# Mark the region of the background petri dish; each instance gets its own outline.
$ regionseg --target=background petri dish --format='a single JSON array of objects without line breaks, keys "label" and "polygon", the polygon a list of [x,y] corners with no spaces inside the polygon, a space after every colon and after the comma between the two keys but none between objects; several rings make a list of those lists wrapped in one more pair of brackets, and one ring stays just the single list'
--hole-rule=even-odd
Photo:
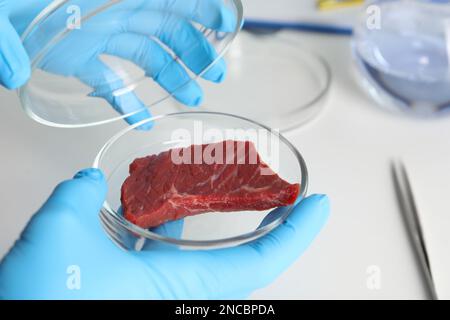
[{"label": "background petri dish", "polygon": [[121,212],[121,186],[129,174],[129,165],[135,158],[159,153],[176,147],[217,142],[230,139],[253,142],[262,158],[280,177],[291,183],[301,183],[299,198],[303,198],[307,192],[308,176],[305,161],[293,145],[281,135],[253,121],[229,114],[205,112],[186,112],[160,116],[152,119],[153,127],[150,131],[133,130],[142,123],[126,128],[108,141],[98,154],[94,162],[94,167],[99,168],[105,173],[108,185],[108,193],[100,216],[105,229],[112,240],[124,249],[133,250],[143,250],[162,244],[190,248],[204,248],[229,247],[256,239],[268,233],[285,220],[292,210],[293,206],[281,207],[275,210],[216,213],[209,213],[185,218],[183,222],[169,222],[160,227],[149,230],[143,229],[125,220]]},{"label": "background petri dish", "polygon": [[[285,132],[295,129],[312,120],[322,109],[331,81],[331,72],[326,61],[316,54],[308,51],[296,44],[275,34],[256,34],[243,31],[236,38],[226,55],[228,69],[227,77],[224,83],[217,87],[203,81],[201,83],[205,93],[205,100],[202,106],[202,110],[225,112],[239,115],[253,119],[270,127]],[[183,106],[177,104],[180,109],[185,110]]]},{"label": "background petri dish", "polygon": [[[101,124],[125,118],[128,123],[135,123],[160,112],[155,107],[162,101],[170,97],[179,98],[194,86],[195,80],[203,76],[214,81],[220,81],[220,74],[214,74],[214,67],[221,62],[222,56],[241,28],[243,14],[240,0],[201,1],[133,0],[55,0],[38,15],[23,34],[22,41],[31,61],[32,71],[31,78],[18,92],[23,107],[28,115],[38,122],[51,126],[62,127],[81,127]],[[194,106],[198,99],[185,102]]]}]

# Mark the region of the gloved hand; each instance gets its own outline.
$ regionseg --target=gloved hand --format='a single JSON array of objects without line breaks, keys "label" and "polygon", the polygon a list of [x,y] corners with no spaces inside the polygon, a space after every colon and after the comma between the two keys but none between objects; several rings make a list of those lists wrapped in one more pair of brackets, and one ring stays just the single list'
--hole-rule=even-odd
[{"label": "gloved hand", "polygon": [[[110,55],[131,61],[145,71],[147,77],[151,77],[168,92],[175,92],[174,97],[182,103],[193,106],[201,104],[203,94],[201,88],[195,81],[191,81],[187,71],[163,48],[163,44],[171,49],[192,72],[198,74],[217,58],[217,53],[201,32],[196,29],[191,22],[195,22],[207,28],[222,32],[232,32],[237,22],[231,11],[219,0],[127,0],[115,4],[105,11],[81,22],[80,30],[73,30],[61,41],[50,49],[38,66],[42,70],[69,77],[74,76],[87,85],[93,88],[92,96],[104,98],[122,115],[147,108],[132,90],[126,90],[119,95],[116,91],[124,86],[124,79],[101,59],[101,55]],[[39,12],[52,1],[18,0],[0,0],[0,83],[8,88],[17,88],[26,82],[30,74],[30,56],[34,57],[39,48],[58,32],[64,29],[68,21],[70,6],[77,5],[83,17],[103,3],[110,2],[103,0],[73,0],[68,2],[40,27],[43,31],[35,40],[25,44],[25,51],[19,36]],[[206,79],[215,82],[221,82],[224,78],[226,69],[225,62],[221,59],[202,76]],[[125,120],[134,123],[148,117],[148,113],[143,113]]]},{"label": "gloved hand", "polygon": [[329,202],[326,196],[315,195],[303,200],[285,222],[269,234],[253,242],[232,248],[203,251],[185,251],[161,246],[144,252],[125,252],[114,245],[107,237],[100,224],[98,214],[106,195],[106,182],[101,172],[95,169],[88,169],[80,172],[73,179],[60,184],[40,210],[33,217],[17,242],[0,264],[0,297],[10,299],[92,299],[141,299],[244,298],[257,289],[266,286],[301,255],[311,243],[327,220],[329,213]]}]

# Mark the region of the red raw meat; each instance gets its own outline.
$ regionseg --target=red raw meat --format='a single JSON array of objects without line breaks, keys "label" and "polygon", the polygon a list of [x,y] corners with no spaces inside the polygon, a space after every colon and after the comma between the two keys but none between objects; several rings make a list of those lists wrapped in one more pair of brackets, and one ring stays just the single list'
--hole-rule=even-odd
[{"label": "red raw meat", "polygon": [[[246,141],[225,141],[213,144],[195,145],[185,148],[173,149],[159,154],[136,159],[130,165],[130,175],[122,185],[121,198],[124,217],[129,221],[143,228],[158,226],[168,221],[207,212],[223,212],[257,210],[265,210],[277,207],[290,205],[294,203],[299,193],[300,184],[291,184],[282,179],[261,161],[253,143]],[[200,159],[195,162],[194,153],[200,151],[201,156],[206,149],[217,160],[213,162]],[[173,155],[178,155],[192,161],[173,161]],[[221,150],[222,154],[216,154],[216,150]]]}]

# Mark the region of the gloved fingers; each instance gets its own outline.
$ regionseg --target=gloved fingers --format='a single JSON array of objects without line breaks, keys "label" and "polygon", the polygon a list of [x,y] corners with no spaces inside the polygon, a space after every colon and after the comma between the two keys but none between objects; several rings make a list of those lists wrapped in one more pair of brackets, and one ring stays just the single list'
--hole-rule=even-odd
[{"label": "gloved fingers", "polygon": [[19,36],[7,17],[0,16],[0,84],[9,89],[16,89],[25,83],[30,76],[30,63],[29,58],[23,46]]},{"label": "gloved fingers", "polygon": [[194,21],[208,28],[223,32],[232,32],[235,30],[237,22],[235,16],[230,8],[225,3],[223,0],[192,0],[188,1],[184,0],[174,0],[170,1],[164,0],[148,0],[145,4],[146,7],[151,10],[156,10],[160,12],[178,15],[186,19]]},{"label": "gloved fingers", "polygon": [[237,22],[236,18],[231,9],[225,5],[225,1],[221,0],[202,0],[190,1],[178,0],[176,5],[180,5],[182,9],[188,7],[187,12],[192,11],[191,19],[199,23],[208,28],[223,32],[232,32],[235,30]]},{"label": "gloved fingers", "polygon": [[327,197],[322,195],[314,195],[305,199],[297,206],[284,223],[267,235],[253,242],[233,248],[216,250],[211,252],[200,252],[192,253],[203,267],[207,270],[210,278],[208,281],[225,292],[234,292],[238,289],[243,292],[251,292],[269,284],[302,254],[308,247],[327,221],[329,214],[329,201]]},{"label": "gloved fingers", "polygon": [[193,72],[198,75],[202,72],[214,62],[214,63],[201,77],[212,82],[221,83],[225,79],[226,71],[226,65],[224,60],[218,57],[216,50],[204,35],[188,21],[177,19],[171,20],[172,26],[167,21],[169,30],[173,27],[178,30],[176,38],[169,32],[169,34],[163,29],[159,36],[162,40],[165,43],[174,50],[174,51],[189,68]]},{"label": "gloved fingers", "polygon": [[[155,12],[139,12],[133,16],[130,20],[127,27],[130,32],[139,33],[145,35],[153,35],[174,51],[174,52],[193,73],[199,74],[209,66],[218,58],[218,54],[214,48],[200,31],[193,26],[190,22],[175,15],[166,14],[162,14]],[[219,59],[202,77],[209,81],[218,82],[222,82],[225,77],[226,67],[225,63],[223,59]]]},{"label": "gloved fingers", "polygon": [[[123,90],[124,88],[123,80],[112,70],[101,61],[96,58],[89,61],[76,75],[82,82],[94,89],[94,90],[90,95],[94,97],[100,97],[105,99],[119,114],[124,115],[131,114],[123,120],[132,125],[150,118],[152,117],[148,109],[132,90]],[[152,126],[152,122],[150,121],[138,127],[139,130],[149,130]]]},{"label": "gloved fingers", "polygon": [[164,223],[164,224],[154,228],[152,228],[149,230],[157,234],[165,237],[176,238],[180,238],[182,234],[184,223],[184,219],[178,219],[180,220],[171,221]]},{"label": "gloved fingers", "polygon": [[185,69],[168,53],[155,41],[145,36],[132,33],[121,33],[110,38],[104,49],[104,53],[120,57],[133,62],[145,70],[146,74],[151,77],[168,92],[173,94],[176,99],[185,105],[196,106],[201,103],[203,96],[202,90],[198,84],[190,78]]},{"label": "gloved fingers", "polygon": [[[207,28],[222,32],[231,32],[235,31],[237,25],[237,21],[232,9],[225,0],[135,0],[129,0],[125,1],[120,1],[116,3],[108,10],[104,16],[106,18],[111,18],[114,13],[118,19],[122,19],[130,13],[149,12],[154,12],[160,14],[167,14],[179,16],[179,18],[192,21],[198,23]],[[90,12],[93,8],[92,1],[84,0],[79,3],[83,12]]]},{"label": "gloved fingers", "polygon": [[[258,228],[262,228],[267,225],[278,219],[284,215],[285,213],[286,215],[286,210],[289,210],[289,207],[278,207],[266,215],[258,227]],[[303,199],[299,197],[298,197],[295,202],[294,206],[297,206],[300,202]]]},{"label": "gloved fingers", "polygon": [[[178,239],[181,237],[183,231],[184,221],[183,219],[178,219],[180,220],[171,221],[159,226],[149,230],[161,236]],[[143,250],[167,249],[177,249],[177,247],[164,243],[160,241],[147,239],[144,245]]]},{"label": "gloved fingers", "polygon": [[260,229],[273,222],[277,220],[285,214],[287,209],[286,207],[279,207],[277,208],[266,215],[258,227],[258,229]]},{"label": "gloved fingers", "polygon": [[[323,227],[328,219],[330,210],[330,206],[328,197],[324,195],[313,195],[300,202],[294,209],[285,222],[269,234],[258,240],[243,246],[252,249],[257,252],[259,259],[268,263],[261,265],[266,265],[268,270],[272,270],[267,274],[269,282],[278,275],[301,255],[306,250]],[[240,249],[236,247],[236,252]]]}]

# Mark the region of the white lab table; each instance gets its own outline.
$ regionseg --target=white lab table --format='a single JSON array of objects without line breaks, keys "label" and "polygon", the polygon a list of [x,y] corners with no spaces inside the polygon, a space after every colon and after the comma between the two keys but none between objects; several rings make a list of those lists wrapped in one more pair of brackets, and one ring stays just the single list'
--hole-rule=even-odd
[{"label": "white lab table", "polygon": [[[344,37],[285,32],[284,36],[321,53],[329,61],[333,71],[333,83],[326,107],[315,121],[288,135],[305,157],[310,168],[310,192],[326,193],[331,197],[332,211],[329,223],[305,255],[270,286],[254,293],[252,298],[271,299],[353,298],[360,299],[421,299],[427,296],[395,197],[389,169],[389,160],[394,156],[400,156],[410,161],[428,161],[424,155],[432,155],[450,162],[450,151],[448,139],[450,135],[450,118],[432,121],[419,121],[390,114],[378,108],[359,87],[353,74],[348,38]],[[95,128],[77,129],[54,129],[35,123],[22,111],[15,93],[0,89],[0,182],[1,221],[0,226],[0,255],[5,254],[31,216],[40,206],[58,182],[69,177],[80,168],[90,166],[99,148],[123,124],[113,124]],[[380,281],[371,286],[367,283],[378,273]]]}]

